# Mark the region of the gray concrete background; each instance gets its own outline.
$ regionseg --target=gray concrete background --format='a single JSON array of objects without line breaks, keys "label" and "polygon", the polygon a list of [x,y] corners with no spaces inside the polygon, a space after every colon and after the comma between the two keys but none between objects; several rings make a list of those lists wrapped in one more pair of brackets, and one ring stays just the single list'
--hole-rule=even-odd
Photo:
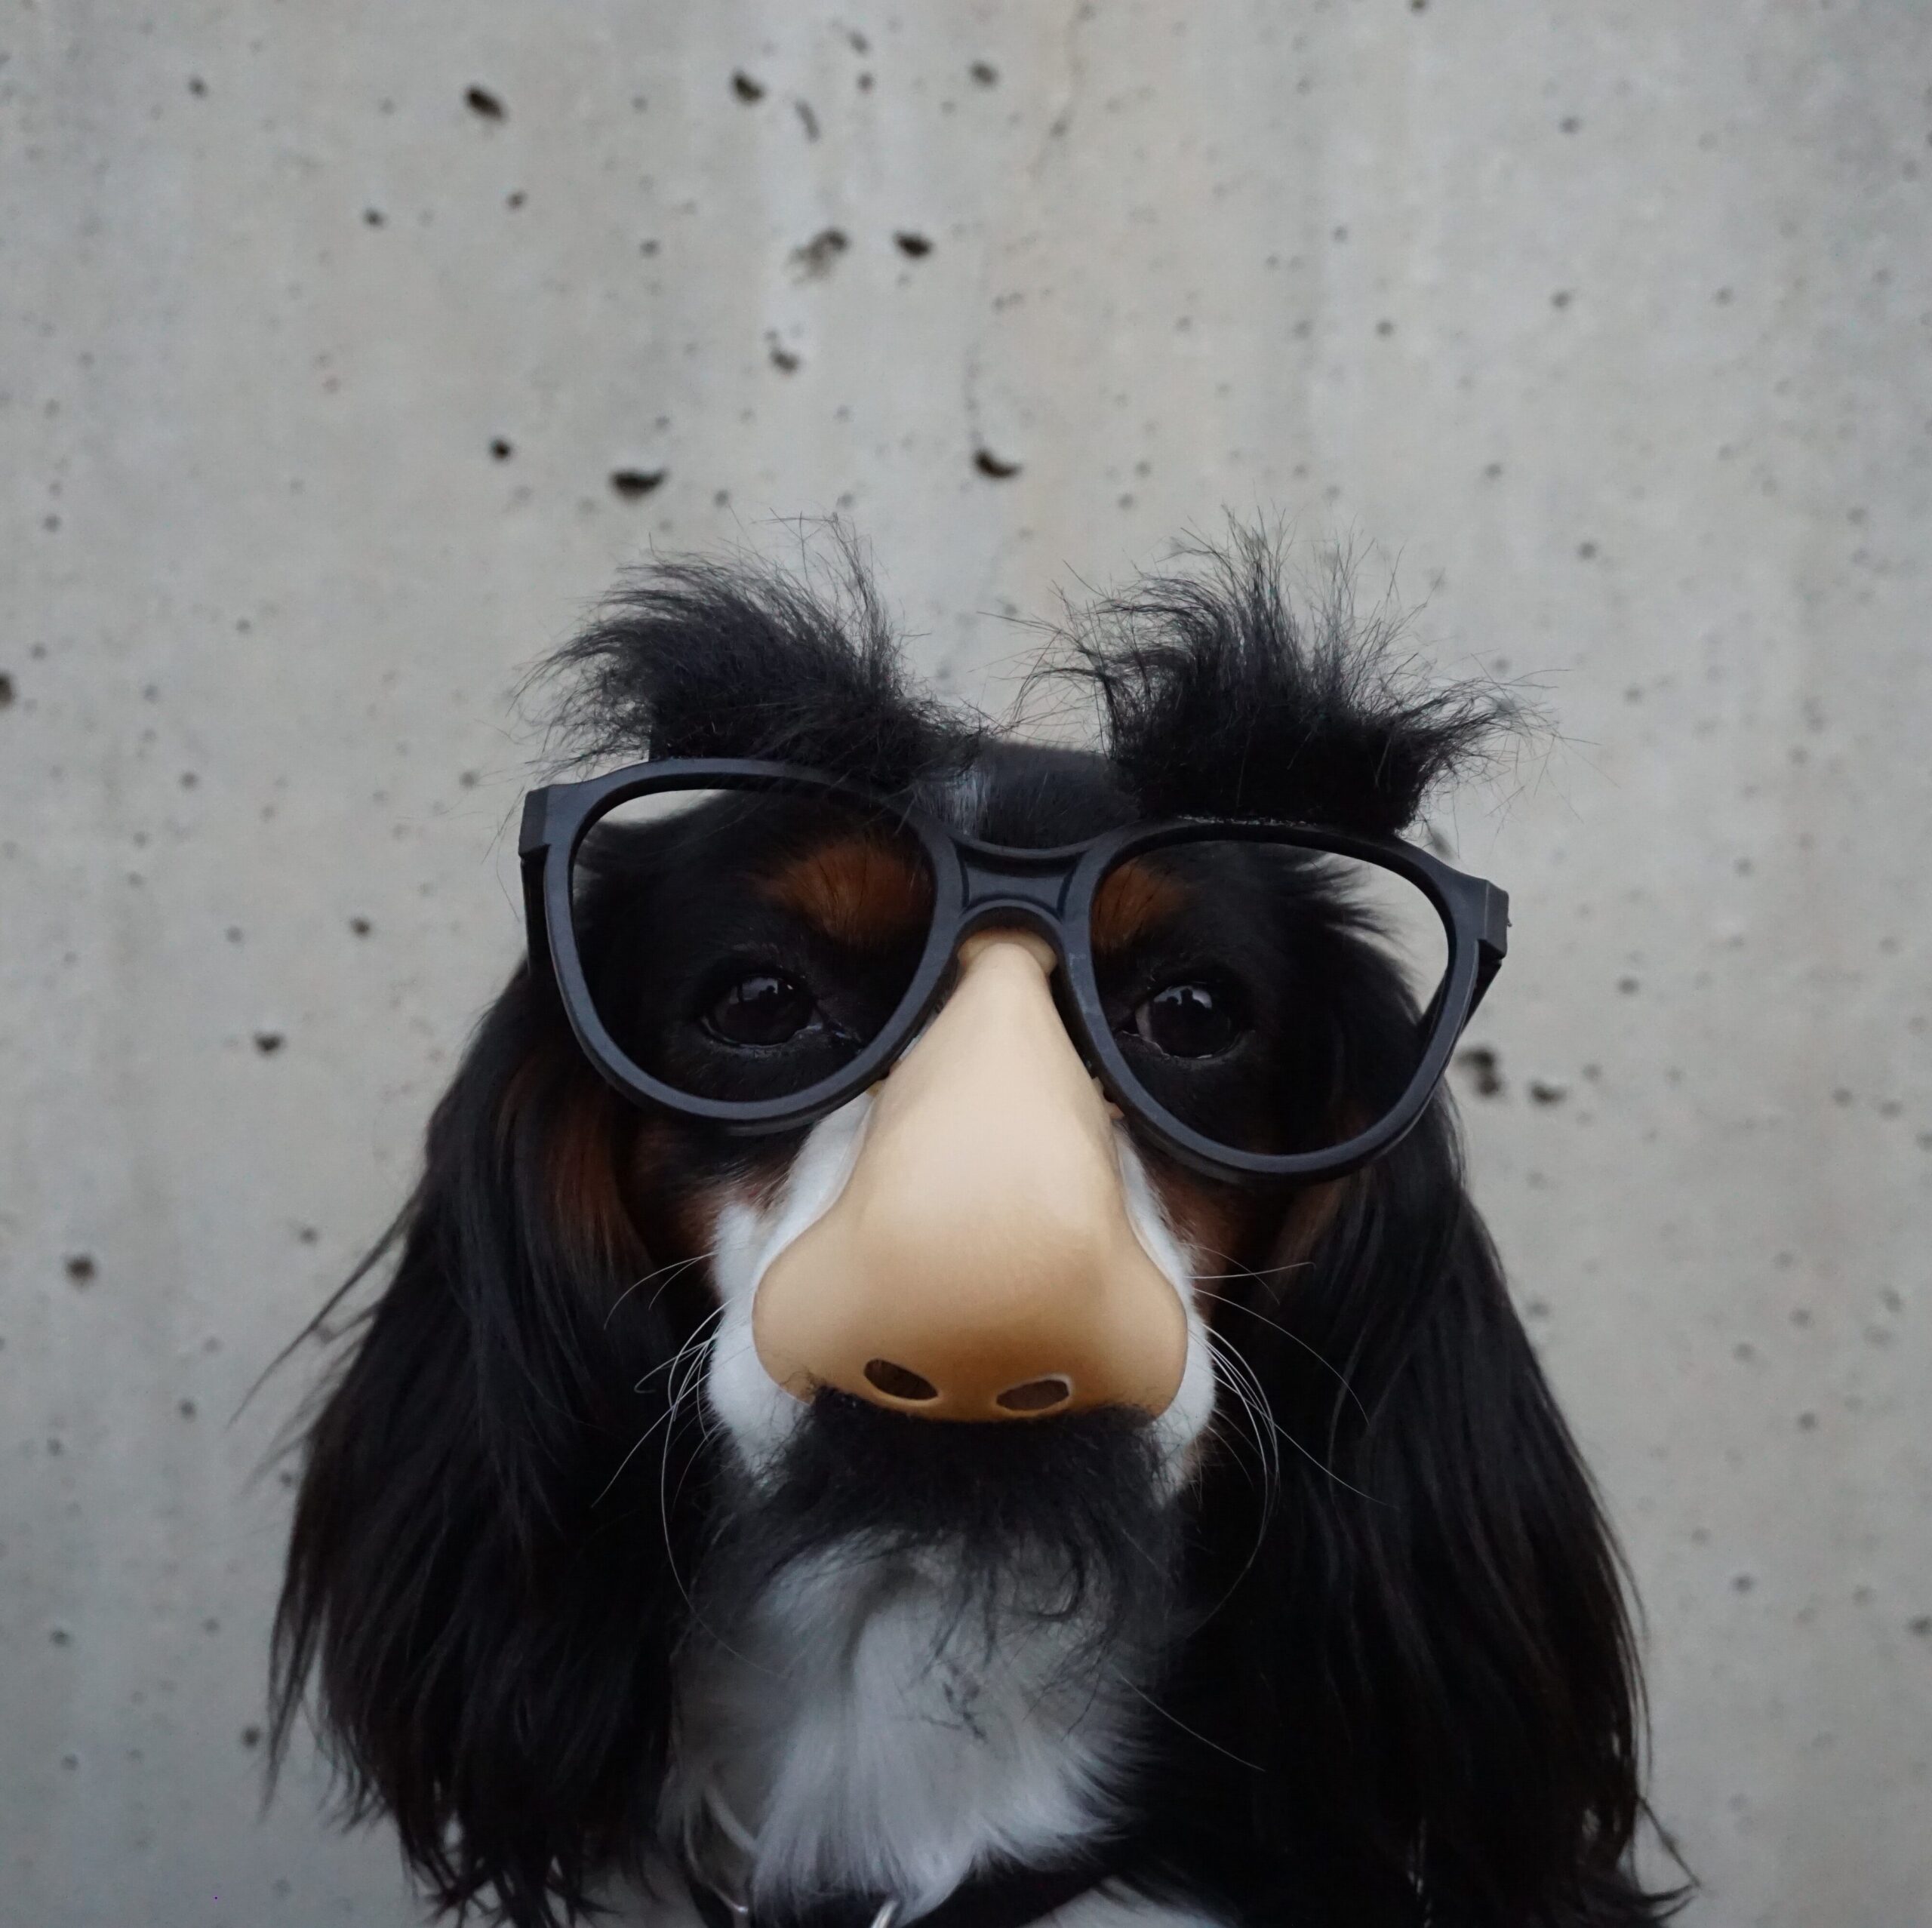
[{"label": "gray concrete background", "polygon": [[[306,1766],[257,1821],[263,1650],[287,1495],[255,1469],[301,1382],[285,1377],[232,1425],[242,1393],[399,1200],[426,1109],[517,944],[505,835],[534,746],[509,710],[515,678],[646,546],[788,541],[769,518],[844,509],[870,539],[924,663],[958,690],[1003,703],[1054,586],[1115,579],[1226,505],[1380,543],[1439,660],[1533,680],[1564,733],[1449,819],[1462,855],[1515,893],[1516,948],[1481,1027],[1503,1088],[1462,1087],[1477,1175],[1531,1323],[1611,1500],[1648,1608],[1657,1802],[1706,1884],[1699,1922],[1904,1928],[1932,1921],[1932,1302],[1926,538],[1932,501],[1932,20],[1921,2],[1256,0],[1247,5],[573,5],[3,0],[0,29],[0,1916],[40,1928],[413,1920],[386,1838],[330,1835]],[[663,477],[626,500],[612,471]]]}]

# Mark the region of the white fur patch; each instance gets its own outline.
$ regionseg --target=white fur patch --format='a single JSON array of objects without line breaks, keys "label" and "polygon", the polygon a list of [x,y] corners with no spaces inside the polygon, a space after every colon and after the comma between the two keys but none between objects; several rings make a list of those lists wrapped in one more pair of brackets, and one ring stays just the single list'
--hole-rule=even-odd
[{"label": "white fur patch", "polygon": [[869,1094],[862,1094],[820,1122],[808,1135],[775,1204],[761,1208],[740,1200],[728,1202],[720,1213],[713,1240],[712,1280],[721,1309],[706,1374],[705,1398],[754,1476],[769,1465],[804,1415],[804,1407],[768,1375],[755,1348],[752,1310],[758,1285],[772,1262],[835,1204],[856,1163],[872,1107]]},{"label": "white fur patch", "polygon": [[754,1906],[822,1891],[885,1892],[900,1895],[909,1909],[930,1909],[988,1860],[1033,1863],[1093,1833],[1107,1817],[1109,1784],[1125,1760],[1141,1705],[1128,1684],[1069,1667],[1066,1629],[1017,1617],[990,1638],[977,1614],[948,1619],[946,1579],[912,1563],[857,1561],[841,1551],[789,1574],[728,1651],[715,1648],[694,1659],[680,1684],[677,1773],[684,1812],[666,1816],[683,1830],[722,1816],[749,1844],[742,1879]]},{"label": "white fur patch", "polygon": [[[943,1618],[950,1592],[943,1573],[832,1554],[787,1575],[730,1648],[697,1641],[680,1671],[677,1742],[662,1819],[672,1840],[722,1837],[737,1843],[744,1890],[755,1904],[828,1890],[897,1893],[909,1909],[928,1909],[988,1862],[1039,1862],[1100,1831],[1109,1819],[1111,1791],[1128,1765],[1146,1704],[1138,1683],[1067,1665],[1081,1631],[1015,1613],[1010,1634],[989,1641],[977,1616],[967,1627]],[[813,1129],[775,1201],[726,1204],[716,1227],[713,1276],[721,1308],[704,1394],[754,1481],[771,1466],[806,1410],[765,1372],[752,1341],[752,1310],[759,1281],[775,1258],[835,1204],[856,1162],[872,1107],[862,1096]],[[1177,1492],[1213,1410],[1216,1380],[1187,1252],[1168,1221],[1124,1128],[1115,1133],[1128,1209],[1137,1236],[1183,1302],[1189,1348],[1177,1398],[1155,1422],[1164,1476]],[[1097,1893],[1053,1917],[1063,1928],[1182,1928],[1198,1917]]]}]

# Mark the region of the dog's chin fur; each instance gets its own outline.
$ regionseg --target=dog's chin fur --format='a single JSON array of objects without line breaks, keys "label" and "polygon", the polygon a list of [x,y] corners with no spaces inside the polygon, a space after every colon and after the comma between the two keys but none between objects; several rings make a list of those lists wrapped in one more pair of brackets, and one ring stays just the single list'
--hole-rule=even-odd
[{"label": "dog's chin fur", "polygon": [[1191,1343],[1180,1398],[1158,1420],[1105,1412],[1033,1423],[938,1426],[825,1394],[810,1409],[770,1380],[752,1342],[751,1305],[764,1270],[837,1199],[863,1139],[868,1102],[861,1098],[814,1129],[776,1198],[731,1203],[719,1214],[714,1274],[721,1304],[706,1376],[706,1399],[731,1450],[730,1524],[708,1553],[696,1588],[694,1625],[678,1662],[675,1735],[660,1819],[667,1846],[764,1907],[835,1892],[891,1893],[922,1911],[988,1865],[1051,1864],[1105,1834],[1115,1789],[1132,1770],[1162,1650],[1173,1637],[1175,1503],[1214,1403],[1214,1375],[1185,1253],[1124,1135],[1121,1165],[1137,1232],[1188,1309]]}]

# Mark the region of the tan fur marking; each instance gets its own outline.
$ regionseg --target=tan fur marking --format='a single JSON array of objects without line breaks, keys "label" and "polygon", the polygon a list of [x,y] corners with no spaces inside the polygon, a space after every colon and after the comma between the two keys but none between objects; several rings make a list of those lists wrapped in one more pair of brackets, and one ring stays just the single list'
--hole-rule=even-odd
[{"label": "tan fur marking", "polygon": [[1300,1265],[1307,1262],[1327,1232],[1355,1179],[1352,1177],[1308,1185],[1297,1195],[1284,1215],[1270,1262],[1275,1265]]},{"label": "tan fur marking", "polygon": [[1140,936],[1176,917],[1191,894],[1179,880],[1131,859],[1110,872],[1096,893],[1092,914],[1092,939],[1097,949],[1115,952],[1126,948]]},{"label": "tan fur marking", "polygon": [[626,1259],[641,1254],[642,1242],[620,1179],[615,1155],[621,1122],[614,1094],[598,1083],[574,1091],[559,1109],[546,1151],[546,1173],[552,1210],[559,1232],[589,1256]]},{"label": "tan fur marking", "polygon": [[758,886],[763,894],[805,918],[836,942],[857,947],[878,944],[916,928],[931,914],[931,884],[923,868],[884,842],[848,834],[795,859]]},{"label": "tan fur marking", "polygon": [[618,1169],[617,1153],[625,1120],[614,1093],[558,1048],[537,1050],[515,1071],[506,1086],[496,1121],[499,1145],[506,1156],[537,1121],[539,1136],[534,1148],[553,1230],[580,1260],[598,1262],[611,1258],[627,1264],[641,1253],[643,1242]]}]

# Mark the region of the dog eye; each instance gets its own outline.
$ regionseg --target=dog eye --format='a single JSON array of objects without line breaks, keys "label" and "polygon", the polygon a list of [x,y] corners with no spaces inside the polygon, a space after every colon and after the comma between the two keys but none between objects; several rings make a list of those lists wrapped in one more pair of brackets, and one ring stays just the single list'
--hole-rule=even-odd
[{"label": "dog eye", "polygon": [[1132,1030],[1143,1041],[1168,1056],[1184,1059],[1208,1058],[1226,1050],[1245,1029],[1233,995],[1197,981],[1168,984],[1140,1002],[1131,1013]]},{"label": "dog eye", "polygon": [[705,1011],[703,1020],[705,1028],[721,1041],[736,1046],[770,1047],[785,1044],[806,1031],[822,1027],[823,1019],[812,993],[795,979],[780,972],[768,969],[749,972],[732,982]]}]

